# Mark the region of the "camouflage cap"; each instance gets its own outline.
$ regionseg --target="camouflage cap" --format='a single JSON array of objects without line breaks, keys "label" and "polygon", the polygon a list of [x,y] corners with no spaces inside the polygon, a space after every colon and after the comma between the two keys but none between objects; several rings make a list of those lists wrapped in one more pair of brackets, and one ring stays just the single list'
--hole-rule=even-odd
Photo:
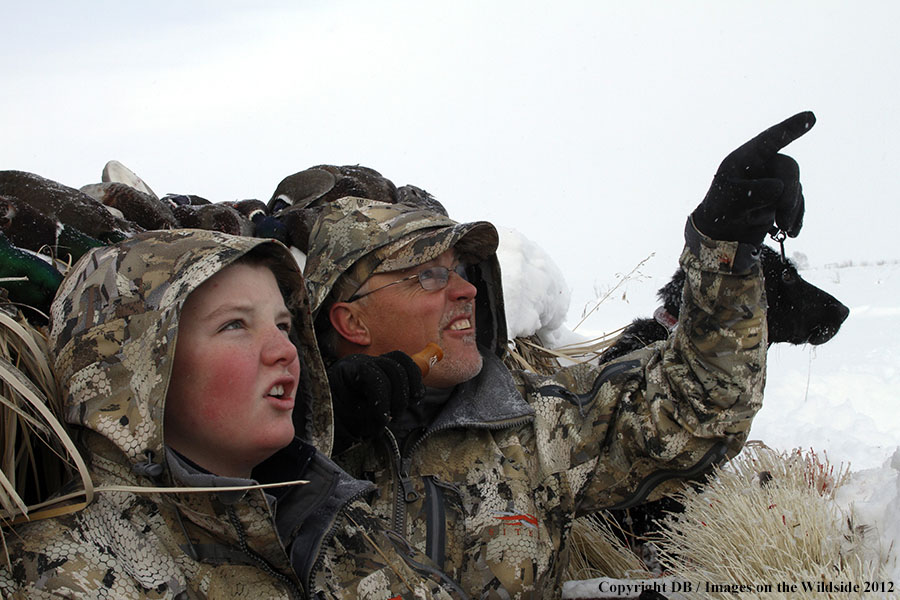
[{"label": "camouflage cap", "polygon": [[331,294],[336,299],[348,299],[372,274],[401,270],[432,260],[454,246],[464,262],[479,262],[495,254],[499,241],[495,227],[486,221],[459,223],[444,215],[422,207],[387,203],[349,196],[330,204],[319,218],[310,235],[309,252],[305,272],[314,314]]}]

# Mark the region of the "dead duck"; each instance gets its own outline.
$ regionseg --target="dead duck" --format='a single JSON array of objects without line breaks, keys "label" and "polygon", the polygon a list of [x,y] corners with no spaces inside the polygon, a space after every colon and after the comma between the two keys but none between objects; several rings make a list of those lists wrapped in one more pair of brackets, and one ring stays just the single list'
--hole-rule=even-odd
[{"label": "dead duck", "polygon": [[401,203],[414,206],[418,206],[448,216],[448,212],[445,208],[435,197],[425,190],[412,185],[405,185],[397,188],[397,203]]},{"label": "dead duck", "polygon": [[269,215],[279,220],[285,227],[284,238],[278,238],[289,246],[305,252],[307,247],[307,238],[323,206],[338,199],[349,196],[365,198],[390,203],[402,203],[420,207],[447,215],[447,211],[439,201],[427,191],[412,185],[397,186],[374,169],[360,165],[338,166],[322,164],[285,177],[278,185],[267,205]]},{"label": "dead duck", "polygon": [[146,230],[173,229],[178,227],[178,222],[169,203],[124,183],[114,182],[104,182],[102,183],[84,185],[80,190],[107,206],[119,210],[126,219]]},{"label": "dead duck", "polygon": [[158,196],[153,191],[143,180],[132,171],[120,162],[115,160],[111,160],[107,162],[102,171],[101,178],[101,182],[108,183],[122,183],[151,197],[158,200]]},{"label": "dead duck", "polygon": [[162,201],[168,203],[172,209],[178,206],[197,206],[211,204],[211,202],[205,198],[196,195],[188,194],[176,194],[168,193],[162,199]]},{"label": "dead duck", "polygon": [[[0,287],[5,290],[9,301],[26,308],[23,312],[28,319],[39,324],[46,324],[50,306],[63,277],[62,273],[48,261],[35,254],[16,247],[4,233],[0,232]],[[28,306],[38,311],[27,310]]]},{"label": "dead duck", "polygon": [[93,238],[105,243],[120,241],[143,229],[142,228],[114,214],[101,203],[83,192],[35,174],[21,171],[0,171],[0,195],[9,196],[28,204],[38,211],[49,217],[78,230]]},{"label": "dead duck", "polygon": [[397,190],[392,182],[373,169],[358,165],[337,166],[333,165],[318,165],[286,177],[279,183],[268,203],[269,214],[275,216],[281,211],[289,207],[300,208],[324,204],[348,196],[362,197],[391,203],[395,203]]},{"label": "dead duck", "polygon": [[175,207],[173,212],[181,227],[213,230],[235,235],[252,236],[254,228],[253,223],[234,208],[223,203],[212,203],[199,205],[180,205]]},{"label": "dead duck", "polygon": [[253,236],[257,237],[277,239],[283,243],[288,244],[288,240],[287,229],[285,225],[279,218],[269,215],[267,205],[260,200],[256,199],[247,199],[238,201],[224,203],[233,207],[253,224]]},{"label": "dead duck", "polygon": [[76,260],[92,248],[106,245],[98,240],[87,235],[80,231],[42,213],[29,204],[10,196],[0,196],[0,229],[15,247],[41,253],[47,248],[53,256],[65,262]]}]

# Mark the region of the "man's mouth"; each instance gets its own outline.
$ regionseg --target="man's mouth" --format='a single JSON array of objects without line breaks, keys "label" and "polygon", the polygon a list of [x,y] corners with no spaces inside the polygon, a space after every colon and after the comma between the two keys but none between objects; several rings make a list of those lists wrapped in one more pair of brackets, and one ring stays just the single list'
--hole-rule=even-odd
[{"label": "man's mouth", "polygon": [[448,328],[449,330],[453,331],[470,329],[472,327],[471,322],[468,318],[463,318],[455,321],[450,324]]}]

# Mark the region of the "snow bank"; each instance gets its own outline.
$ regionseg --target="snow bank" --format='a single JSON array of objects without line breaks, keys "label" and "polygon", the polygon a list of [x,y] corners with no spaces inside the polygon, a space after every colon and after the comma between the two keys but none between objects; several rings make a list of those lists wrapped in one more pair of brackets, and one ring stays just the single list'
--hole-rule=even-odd
[{"label": "snow bank", "polygon": [[571,293],[561,270],[543,249],[515,229],[497,227],[500,237],[500,244],[497,252],[501,267],[509,339],[523,337],[538,333],[547,344],[555,342],[553,332],[562,326],[569,308]]}]

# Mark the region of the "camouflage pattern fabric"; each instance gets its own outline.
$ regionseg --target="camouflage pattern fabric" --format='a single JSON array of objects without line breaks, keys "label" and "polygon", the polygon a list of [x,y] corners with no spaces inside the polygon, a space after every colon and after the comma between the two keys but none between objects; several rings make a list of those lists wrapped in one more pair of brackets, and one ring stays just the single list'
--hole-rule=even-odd
[{"label": "camouflage pattern fabric", "polygon": [[[688,274],[679,324],[669,339],[602,365],[585,364],[561,369],[551,377],[510,370],[492,353],[485,352],[485,367],[477,377],[456,387],[441,412],[421,436],[407,441],[401,450],[389,430],[377,441],[352,447],[334,459],[352,474],[373,480],[380,491],[372,503],[375,510],[476,598],[559,598],[569,553],[569,534],[574,518],[602,509],[622,508],[655,498],[739,452],[762,400],[766,353],[766,305],[762,275],[751,247],[733,242],[714,241],[699,234],[689,222],[680,263]],[[308,276],[316,278],[316,265],[339,264],[318,256]],[[337,208],[331,217],[338,224],[342,216]],[[389,225],[382,239],[391,240]]]},{"label": "camouflage pattern fabric", "polygon": [[[257,490],[212,493],[100,491],[94,502],[78,512],[3,530],[7,546],[0,557],[0,596],[14,598],[148,598],[287,599],[320,595],[331,598],[448,598],[461,596],[424,556],[411,553],[383,529],[365,502],[349,494],[329,512],[312,503],[309,507],[281,505],[309,517],[292,528],[314,527],[308,548],[292,547],[293,555],[308,556],[308,569],[295,571],[276,528],[273,495]],[[235,237],[212,231],[176,230],[139,234],[118,245],[95,250],[81,259],[63,282],[51,309],[54,369],[64,388],[67,420],[77,429],[96,486],[168,487],[187,482],[181,459],[164,447],[162,427],[165,396],[172,367],[180,310],[187,296],[205,280],[254,248],[261,247],[281,263],[284,273],[279,273],[295,317],[303,374],[304,398],[298,392],[298,412],[305,401],[306,438],[329,449],[332,432],[330,397],[313,335],[304,284],[289,250],[276,241]],[[203,474],[213,486],[256,483]],[[275,455],[292,464],[298,457],[283,450]],[[313,454],[315,464],[331,464],[322,454]],[[332,474],[345,484],[349,477],[339,471]]]}]

